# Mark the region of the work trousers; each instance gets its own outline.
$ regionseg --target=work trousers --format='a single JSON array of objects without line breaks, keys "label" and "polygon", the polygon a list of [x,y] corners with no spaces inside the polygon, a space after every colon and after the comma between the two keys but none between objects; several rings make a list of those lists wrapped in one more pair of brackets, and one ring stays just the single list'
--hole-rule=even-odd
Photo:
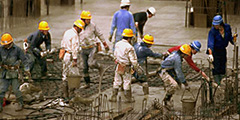
[{"label": "work trousers", "polygon": [[126,67],[126,69],[124,73],[123,74],[119,74],[117,70],[118,70],[118,66],[117,66],[115,71],[115,75],[113,84],[113,88],[115,89],[119,89],[123,82],[123,89],[126,90],[130,90],[131,86],[131,75],[132,77],[130,70],[130,66],[128,67]]},{"label": "work trousers", "polygon": [[4,98],[6,92],[7,92],[9,85],[12,85],[12,89],[17,99],[23,96],[22,95],[22,94],[20,90],[19,89],[20,83],[19,85],[18,79],[0,79],[0,99],[3,98]]},{"label": "work trousers", "polygon": [[71,69],[72,61],[72,57],[70,53],[65,53],[63,60],[63,69],[62,76],[62,80],[65,81],[67,80],[67,76],[70,69]]},{"label": "work trousers", "polygon": [[96,56],[97,52],[97,47],[92,47],[94,48],[86,49],[82,49],[81,54],[83,62],[83,72],[85,77],[89,76],[89,71],[88,73],[89,67],[91,68],[95,68],[99,69],[100,66],[98,62],[97,64]]},{"label": "work trousers", "polygon": [[213,64],[214,68],[212,70],[213,75],[224,75],[226,72],[226,68],[227,56],[226,58],[227,54],[226,49],[214,49],[213,55],[214,59]]},{"label": "work trousers", "polygon": [[160,74],[159,75],[163,81],[165,86],[167,86],[167,95],[171,95],[175,93],[175,92],[178,87],[178,85],[174,78],[166,71],[168,70],[162,69]]},{"label": "work trousers", "polygon": [[30,63],[30,71],[32,71],[34,67],[34,64],[37,63],[40,65],[41,69],[41,73],[44,74],[46,73],[47,69],[46,58],[42,58],[34,55],[35,54],[27,53],[27,55],[26,55],[30,62],[29,65]]}]

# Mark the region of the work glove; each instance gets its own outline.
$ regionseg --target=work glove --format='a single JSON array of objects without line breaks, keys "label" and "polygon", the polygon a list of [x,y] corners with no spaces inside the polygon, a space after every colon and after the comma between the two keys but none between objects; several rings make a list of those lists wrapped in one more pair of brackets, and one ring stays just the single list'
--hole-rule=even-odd
[{"label": "work glove", "polygon": [[41,57],[43,57],[47,55],[48,51],[43,51],[45,52],[40,52]]},{"label": "work glove", "polygon": [[233,41],[235,44],[238,36],[238,35],[236,32],[233,37]]},{"label": "work glove", "polygon": [[29,46],[30,45],[26,42],[23,42],[23,47],[24,51],[28,51],[27,50]]},{"label": "work glove", "polygon": [[112,40],[112,35],[110,35],[108,39],[111,43]]},{"label": "work glove", "polygon": [[205,73],[206,72],[200,71],[201,75],[207,80],[208,83],[210,79]]},{"label": "work glove", "polygon": [[77,67],[77,59],[73,59],[72,67],[73,65],[73,67]]},{"label": "work glove", "polygon": [[213,55],[209,55],[209,58],[208,58],[210,62],[213,62],[214,60]]}]

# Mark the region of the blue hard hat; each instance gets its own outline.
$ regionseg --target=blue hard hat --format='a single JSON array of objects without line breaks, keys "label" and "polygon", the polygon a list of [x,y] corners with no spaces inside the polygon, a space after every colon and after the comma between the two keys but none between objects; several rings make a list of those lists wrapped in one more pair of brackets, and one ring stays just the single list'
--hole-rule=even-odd
[{"label": "blue hard hat", "polygon": [[213,20],[212,24],[215,25],[220,25],[223,21],[222,17],[220,15],[216,15],[213,19]]},{"label": "blue hard hat", "polygon": [[193,41],[190,45],[191,47],[195,49],[195,50],[199,52],[201,47],[201,43],[198,41]]}]

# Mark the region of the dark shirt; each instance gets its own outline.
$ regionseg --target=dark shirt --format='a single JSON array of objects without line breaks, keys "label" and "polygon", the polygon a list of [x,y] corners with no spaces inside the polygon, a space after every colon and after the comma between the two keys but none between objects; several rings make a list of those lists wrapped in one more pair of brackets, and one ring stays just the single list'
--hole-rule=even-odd
[{"label": "dark shirt", "polygon": [[147,14],[146,12],[137,12],[139,13],[134,13],[133,15],[135,23],[136,22],[138,22],[138,29],[140,33],[140,35],[143,35],[143,29],[145,24],[147,20],[148,19]]},{"label": "dark shirt", "polygon": [[27,38],[27,42],[30,43],[30,50],[34,50],[32,49],[37,48],[41,51],[42,51],[42,48],[39,46],[44,42],[45,42],[46,50],[51,50],[51,37],[49,31],[47,35],[45,35],[41,32],[39,30],[33,33]]},{"label": "dark shirt", "polygon": [[224,38],[222,36],[220,32],[218,31],[220,30],[218,30],[213,27],[211,29],[209,32],[208,39],[208,48],[210,48],[214,53],[214,49],[225,49],[228,45],[229,41],[230,42],[233,44],[234,44],[233,41],[232,33],[230,25],[226,24],[224,24]]},{"label": "dark shirt", "polygon": [[139,64],[143,64],[144,62],[147,58],[149,55],[149,57],[160,58],[162,57],[162,54],[156,53],[154,53],[149,47],[148,49],[147,45],[143,42],[139,43],[135,43],[134,46],[135,51],[137,55],[138,62]]}]

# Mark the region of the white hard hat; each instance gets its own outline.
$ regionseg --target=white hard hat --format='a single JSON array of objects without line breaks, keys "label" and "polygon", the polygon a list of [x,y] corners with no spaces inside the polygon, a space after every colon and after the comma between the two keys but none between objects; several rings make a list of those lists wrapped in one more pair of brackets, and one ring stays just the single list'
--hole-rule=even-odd
[{"label": "white hard hat", "polygon": [[157,10],[153,7],[149,7],[151,8],[148,8],[148,11],[153,15],[155,15],[156,11]]},{"label": "white hard hat", "polygon": [[126,6],[130,6],[130,0],[121,0],[120,8],[121,7]]}]

